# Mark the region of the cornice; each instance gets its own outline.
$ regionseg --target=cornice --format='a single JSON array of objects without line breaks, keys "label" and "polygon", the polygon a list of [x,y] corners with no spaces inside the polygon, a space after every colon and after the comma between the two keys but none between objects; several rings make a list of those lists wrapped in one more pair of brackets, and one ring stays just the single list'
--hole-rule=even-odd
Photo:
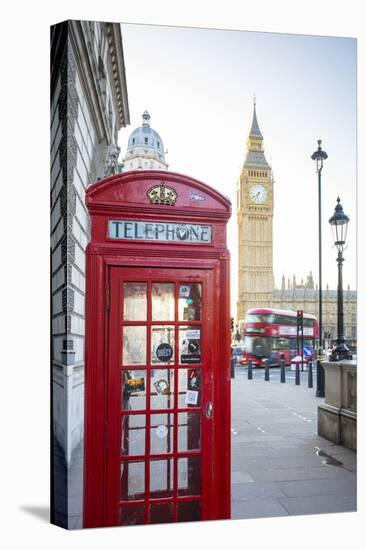
[{"label": "cornice", "polygon": [[97,131],[98,139],[101,140],[108,134],[108,127],[106,117],[101,102],[101,91],[97,81],[97,69],[94,64],[88,48],[92,47],[85,26],[88,21],[69,21],[69,27],[70,31],[69,36],[79,71],[78,73],[87,101],[89,107],[90,115],[94,120],[94,127]]},{"label": "cornice", "polygon": [[121,30],[119,23],[104,23],[107,38],[109,55],[111,67],[113,87],[112,87],[116,110],[119,120],[119,125],[118,129],[125,126],[130,123],[126,77],[123,50]]}]

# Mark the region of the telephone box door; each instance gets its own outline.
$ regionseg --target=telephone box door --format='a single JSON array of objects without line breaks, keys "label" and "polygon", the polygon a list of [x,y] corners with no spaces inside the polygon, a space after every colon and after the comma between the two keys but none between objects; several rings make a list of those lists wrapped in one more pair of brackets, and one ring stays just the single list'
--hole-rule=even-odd
[{"label": "telephone box door", "polygon": [[213,389],[213,272],[209,269],[140,268],[111,267],[110,272],[110,298],[108,350],[107,397],[107,485],[106,512],[108,525],[125,525],[210,519],[212,498],[210,493],[213,471],[213,443],[212,439],[214,414]]}]

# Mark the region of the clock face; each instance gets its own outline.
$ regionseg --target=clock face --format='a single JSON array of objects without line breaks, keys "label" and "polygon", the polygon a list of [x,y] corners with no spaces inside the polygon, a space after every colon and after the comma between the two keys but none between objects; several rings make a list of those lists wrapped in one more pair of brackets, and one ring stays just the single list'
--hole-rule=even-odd
[{"label": "clock face", "polygon": [[264,186],[260,184],[256,184],[251,187],[250,192],[250,197],[252,201],[253,202],[257,204],[263,204],[265,201],[267,197],[267,192]]}]

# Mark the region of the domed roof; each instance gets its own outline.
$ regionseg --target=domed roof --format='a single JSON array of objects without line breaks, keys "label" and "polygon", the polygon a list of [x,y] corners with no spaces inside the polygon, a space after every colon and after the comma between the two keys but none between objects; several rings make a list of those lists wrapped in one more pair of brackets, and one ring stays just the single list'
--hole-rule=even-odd
[{"label": "domed roof", "polygon": [[164,161],[164,148],[162,140],[160,136],[150,125],[150,116],[147,110],[142,114],[142,125],[134,130],[131,134],[128,141],[127,152],[139,148],[156,152]]}]

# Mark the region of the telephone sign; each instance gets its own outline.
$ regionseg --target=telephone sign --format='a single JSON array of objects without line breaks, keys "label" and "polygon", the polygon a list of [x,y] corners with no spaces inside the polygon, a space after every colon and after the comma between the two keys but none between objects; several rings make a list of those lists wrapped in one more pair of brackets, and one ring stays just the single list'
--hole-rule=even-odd
[{"label": "telephone sign", "polygon": [[202,225],[182,223],[172,223],[132,220],[108,220],[108,235],[110,239],[133,240],[144,240],[168,242],[181,243],[211,243],[212,239],[212,234],[211,225]]}]

